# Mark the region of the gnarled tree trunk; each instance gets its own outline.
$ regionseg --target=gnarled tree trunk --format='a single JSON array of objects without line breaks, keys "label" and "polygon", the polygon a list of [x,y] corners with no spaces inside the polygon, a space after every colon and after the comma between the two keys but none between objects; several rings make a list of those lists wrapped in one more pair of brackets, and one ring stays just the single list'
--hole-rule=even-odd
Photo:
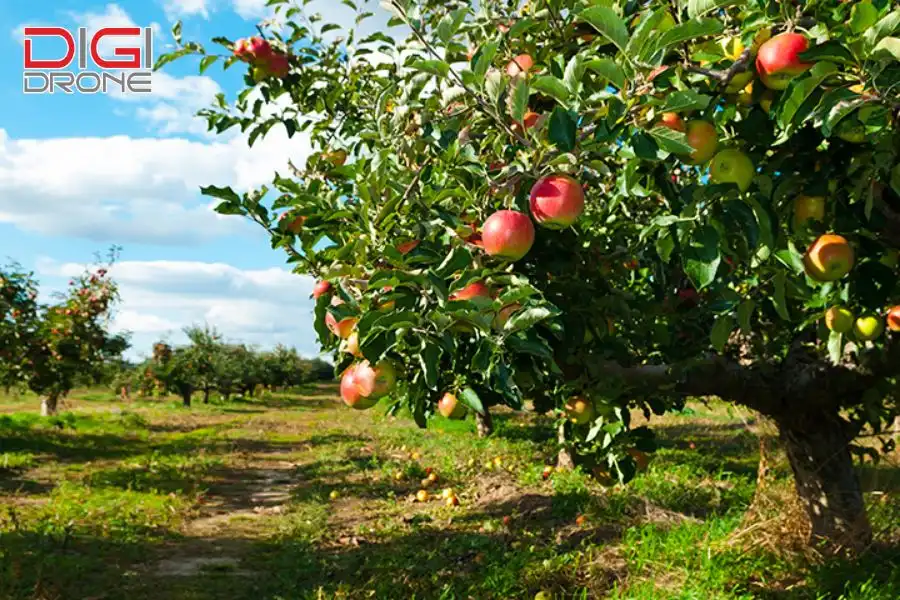
[{"label": "gnarled tree trunk", "polygon": [[52,393],[42,398],[41,409],[41,416],[52,416],[57,414],[58,408],[58,404],[59,394]]},{"label": "gnarled tree trunk", "polygon": [[476,429],[479,438],[487,437],[493,433],[493,421],[490,413],[488,407],[485,406],[483,415],[477,412],[475,414]]},{"label": "gnarled tree trunk", "polygon": [[859,549],[870,543],[872,533],[866,511],[862,492],[849,449],[850,438],[844,423],[837,414],[798,412],[789,416],[776,417],[780,436],[786,450],[795,478],[796,489],[811,522],[813,542],[825,541],[832,550]]},{"label": "gnarled tree trunk", "polygon": [[204,388],[204,392],[203,401],[204,405],[209,403],[210,396],[210,392],[211,392],[210,388]]}]

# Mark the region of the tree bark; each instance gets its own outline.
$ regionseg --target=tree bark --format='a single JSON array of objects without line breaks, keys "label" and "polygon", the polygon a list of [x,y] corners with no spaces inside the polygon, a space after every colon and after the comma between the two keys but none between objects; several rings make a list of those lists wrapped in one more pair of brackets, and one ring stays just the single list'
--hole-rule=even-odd
[{"label": "tree bark", "polygon": [[825,542],[829,550],[838,551],[846,549],[859,550],[871,542],[872,532],[867,516],[862,492],[848,447],[850,440],[843,421],[835,414],[811,414],[807,412],[780,419],[776,417],[780,437],[785,447],[795,478],[797,493],[808,514],[812,528],[812,543]]},{"label": "tree bark", "polygon": [[488,407],[485,407],[484,411],[484,415],[476,412],[475,415],[476,429],[479,438],[485,438],[493,433],[493,421],[490,413]]},{"label": "tree bark", "polygon": [[58,411],[58,395],[54,393],[55,394],[49,394],[42,398],[41,409],[41,415],[46,417],[56,415]]},{"label": "tree bark", "polygon": [[192,390],[189,388],[182,388],[180,391],[183,401],[183,406],[187,408],[191,408],[191,402]]},{"label": "tree bark", "polygon": [[560,447],[557,458],[557,469],[573,469],[575,465],[573,457],[569,449],[564,446],[566,441],[565,428],[565,423],[561,423],[558,428],[558,440]]},{"label": "tree bark", "polygon": [[209,403],[210,393],[210,388],[204,388],[204,394],[203,401],[204,405]]}]

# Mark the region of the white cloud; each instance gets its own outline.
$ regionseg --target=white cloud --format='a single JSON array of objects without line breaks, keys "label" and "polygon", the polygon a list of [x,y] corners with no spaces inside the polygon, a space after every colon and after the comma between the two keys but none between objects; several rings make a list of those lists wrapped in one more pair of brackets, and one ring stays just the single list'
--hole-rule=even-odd
[{"label": "white cloud", "polygon": [[21,229],[48,235],[68,235],[106,243],[152,243],[188,245],[203,242],[215,237],[250,231],[250,225],[239,218],[222,216],[214,213],[208,200],[199,195],[199,187],[209,185],[233,185],[237,191],[247,191],[271,180],[274,171],[285,167],[289,159],[302,163],[310,152],[308,141],[297,136],[290,141],[282,130],[274,130],[250,149],[243,136],[222,142],[204,143],[176,138],[155,139],[120,136],[102,138],[12,139],[0,128],[0,222],[12,223]]},{"label": "white cloud", "polygon": [[272,13],[272,9],[266,7],[266,0],[233,0],[233,7],[236,13],[243,18],[248,20],[269,18]]},{"label": "white cloud", "polygon": [[164,9],[169,20],[175,20],[181,17],[187,17],[197,15],[205,19],[209,19],[209,12],[206,0],[167,0],[164,5]]},{"label": "white cloud", "polygon": [[[136,357],[147,354],[153,342],[166,338],[176,344],[186,342],[182,329],[189,325],[206,323],[217,328],[227,339],[270,347],[278,343],[294,346],[306,356],[317,356],[319,351],[312,323],[314,304],[310,297],[314,283],[312,278],[293,274],[284,269],[241,270],[228,264],[181,261],[124,261],[113,265],[109,275],[119,284],[122,301],[113,324],[114,331],[132,331],[133,347],[129,356]],[[47,258],[37,260],[37,272],[43,276],[70,277],[83,271],[84,266],[73,263],[59,263]]]},{"label": "white cloud", "polygon": [[[100,29],[107,27],[152,27],[155,37],[159,37],[162,29],[159,23],[155,22],[138,24],[120,7],[115,3],[106,4],[105,11],[101,13],[89,12],[69,12],[70,18],[79,26],[88,28],[88,40]],[[113,51],[117,45],[122,45],[122,38],[110,37],[102,39],[98,47],[99,53],[106,58],[115,58]]]}]

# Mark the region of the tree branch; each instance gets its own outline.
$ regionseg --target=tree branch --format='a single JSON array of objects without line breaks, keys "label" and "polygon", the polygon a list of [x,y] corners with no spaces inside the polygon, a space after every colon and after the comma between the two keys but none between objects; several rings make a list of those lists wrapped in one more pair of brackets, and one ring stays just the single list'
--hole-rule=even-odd
[{"label": "tree branch", "polygon": [[752,54],[752,48],[750,46],[744,50],[736,61],[725,71],[708,69],[689,64],[685,64],[685,69],[689,72],[701,74],[718,81],[720,87],[725,88],[738,73],[747,71]]}]

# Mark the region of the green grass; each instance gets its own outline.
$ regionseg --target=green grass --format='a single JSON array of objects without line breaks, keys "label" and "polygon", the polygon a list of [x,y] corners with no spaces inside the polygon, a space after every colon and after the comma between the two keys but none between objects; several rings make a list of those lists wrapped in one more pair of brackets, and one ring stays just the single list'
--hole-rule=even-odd
[{"label": "green grass", "polygon": [[[758,439],[745,428],[743,416],[723,405],[694,405],[657,423],[661,444],[648,469],[629,485],[604,488],[579,471],[557,472],[546,482],[540,472],[555,460],[554,430],[546,418],[508,412],[495,415],[496,433],[488,439],[476,439],[472,421],[437,420],[424,432],[405,419],[386,417],[377,409],[361,412],[345,409],[330,386],[311,386],[299,392],[182,408],[176,399],[122,403],[100,390],[77,393],[60,417],[41,419],[34,398],[0,399],[0,598],[257,599],[379,598],[531,598],[542,589],[559,598],[670,599],[726,599],[895,600],[900,597],[900,507],[897,457],[865,474],[876,490],[868,497],[879,544],[855,560],[815,560],[762,543],[752,536],[733,537],[750,526],[745,517],[756,490]],[[437,498],[424,503],[411,501],[430,469],[439,475],[431,494],[450,486],[460,497],[460,507],[449,507]],[[789,469],[777,451],[772,457],[772,490],[790,490]]]}]

